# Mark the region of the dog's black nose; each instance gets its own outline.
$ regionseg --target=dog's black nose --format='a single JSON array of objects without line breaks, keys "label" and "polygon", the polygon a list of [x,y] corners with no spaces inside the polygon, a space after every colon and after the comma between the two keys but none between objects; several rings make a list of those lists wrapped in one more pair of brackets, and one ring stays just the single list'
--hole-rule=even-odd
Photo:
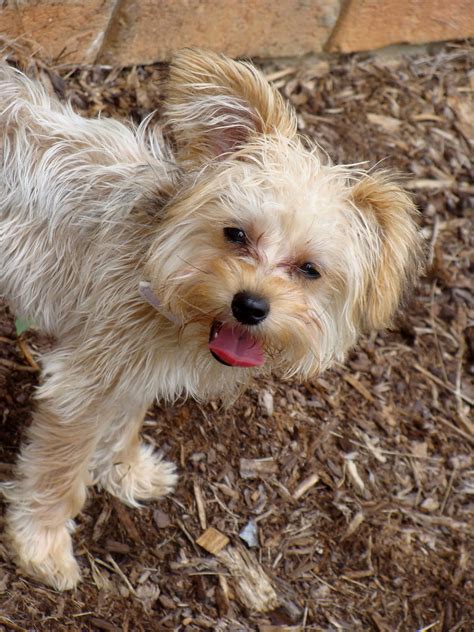
[{"label": "dog's black nose", "polygon": [[257,325],[266,318],[270,310],[270,305],[266,299],[258,295],[243,291],[235,294],[231,306],[234,317],[241,323],[247,325]]}]

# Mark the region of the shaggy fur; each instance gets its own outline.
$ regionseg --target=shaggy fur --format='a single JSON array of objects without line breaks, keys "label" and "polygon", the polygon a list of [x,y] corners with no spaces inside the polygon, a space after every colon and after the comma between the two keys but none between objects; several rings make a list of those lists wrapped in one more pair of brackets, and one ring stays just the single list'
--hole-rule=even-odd
[{"label": "shaggy fur", "polygon": [[[96,482],[131,506],[169,493],[177,483],[174,467],[138,439],[146,408],[156,399],[230,397],[257,372],[274,370],[284,376],[310,377],[342,358],[363,331],[388,325],[403,293],[419,272],[420,244],[412,201],[383,173],[370,173],[333,165],[315,148],[308,150],[296,133],[295,114],[255,68],[211,53],[184,50],[172,61],[164,111],[175,147],[168,146],[156,129],[109,120],[87,120],[47,95],[42,88],[6,65],[0,66],[0,291],[17,315],[27,316],[58,341],[43,359],[43,377],[33,421],[19,459],[16,479],[4,488],[9,501],[7,532],[20,567],[26,572],[61,590],[73,587],[81,575],[71,545],[72,518],[82,509],[88,484]],[[236,324],[231,307],[233,297],[244,290],[264,296],[270,306],[269,316],[256,326],[241,326],[266,353],[262,368],[224,367],[213,358],[207,345],[213,322]],[[241,228],[247,234],[246,244],[229,243],[222,232],[225,227]],[[148,281],[157,311],[138,290],[142,281]],[[309,279],[301,267],[310,261],[321,276]]]}]

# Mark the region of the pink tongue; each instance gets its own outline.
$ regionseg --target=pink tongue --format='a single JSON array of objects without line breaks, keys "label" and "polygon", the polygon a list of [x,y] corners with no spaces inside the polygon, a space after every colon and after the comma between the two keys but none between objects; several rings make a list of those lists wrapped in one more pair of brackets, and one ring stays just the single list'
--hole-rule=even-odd
[{"label": "pink tongue", "polygon": [[210,350],[220,359],[232,366],[250,367],[263,365],[264,361],[264,354],[260,343],[244,330],[226,325],[222,325],[216,337],[208,345]]}]

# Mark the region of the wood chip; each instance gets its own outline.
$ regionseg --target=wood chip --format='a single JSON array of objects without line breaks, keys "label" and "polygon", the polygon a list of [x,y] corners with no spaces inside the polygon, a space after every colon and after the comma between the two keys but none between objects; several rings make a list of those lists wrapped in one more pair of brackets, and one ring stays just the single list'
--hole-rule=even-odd
[{"label": "wood chip", "polygon": [[194,493],[196,502],[200,525],[203,530],[206,530],[207,526],[206,513],[205,505],[201,489],[198,483],[195,481],[193,484]]},{"label": "wood chip", "polygon": [[387,132],[392,133],[397,131],[400,125],[401,121],[395,118],[389,116],[372,113],[367,113],[367,118],[370,123],[377,125],[383,129]]},{"label": "wood chip", "polygon": [[110,517],[112,511],[112,507],[109,503],[105,503],[99,516],[95,522],[93,531],[92,536],[93,541],[96,542],[100,539],[104,531],[106,525]]},{"label": "wood chip", "polygon": [[226,567],[230,574],[232,579],[232,586],[237,598],[244,606],[252,611],[259,612],[267,612],[276,608],[280,605],[279,599],[270,579],[252,553],[239,544],[235,546],[230,546],[220,552],[217,556],[220,562]]},{"label": "wood chip", "polygon": [[353,460],[347,459],[346,463],[347,465],[347,470],[351,479],[357,488],[362,492],[364,492],[365,488],[364,482],[360,476],[357,469],[356,465]]},{"label": "wood chip", "polygon": [[113,553],[117,553],[127,555],[129,554],[131,549],[129,545],[125,543],[120,542],[113,539],[107,539],[105,543],[105,548],[108,552]]},{"label": "wood chip", "polygon": [[230,604],[230,594],[229,587],[227,579],[224,574],[218,574],[218,580],[219,584],[216,588],[216,602],[220,616],[225,616],[229,610]]},{"label": "wood chip", "polygon": [[138,530],[135,524],[126,507],[116,498],[112,498],[113,506],[115,512],[120,522],[125,529],[129,537],[137,543],[142,543],[142,539]]},{"label": "wood chip", "polygon": [[172,599],[168,596],[164,594],[159,596],[159,601],[162,606],[167,610],[174,610],[176,607],[176,605]]},{"label": "wood chip", "polygon": [[244,478],[248,479],[269,476],[278,472],[278,466],[273,458],[249,459],[242,458],[240,461],[240,475]]},{"label": "wood chip", "polygon": [[119,628],[110,622],[104,619],[96,617],[92,617],[89,621],[93,626],[99,630],[102,630],[106,632],[120,632]]},{"label": "wood chip", "polygon": [[262,624],[258,627],[259,632],[301,632],[303,627],[299,626],[275,625],[266,624]]},{"label": "wood chip", "polygon": [[[233,591],[236,597],[246,608],[256,612],[266,612],[275,608],[280,604],[277,594],[272,585],[271,581],[254,555],[244,547],[237,543],[233,546],[229,545],[230,539],[213,527],[209,527],[197,540],[197,544],[216,557],[229,573],[231,580]],[[229,599],[229,592],[225,581],[221,586],[225,599]]]},{"label": "wood chip", "polygon": [[422,178],[410,180],[404,183],[404,187],[409,190],[437,189],[440,188],[452,187],[455,183],[455,180],[451,179],[425,179]]},{"label": "wood chip", "polygon": [[343,377],[346,382],[347,382],[358,392],[366,399],[371,402],[375,401],[373,396],[363,384],[355,377],[351,374],[344,374]]},{"label": "wood chip", "polygon": [[196,541],[197,544],[213,555],[217,555],[230,541],[228,537],[220,532],[216,528],[210,527],[206,529]]},{"label": "wood chip", "polygon": [[293,497],[296,501],[300,498],[319,481],[320,477],[317,473],[313,473],[302,481],[297,487],[293,493]]},{"label": "wood chip", "polygon": [[348,526],[347,530],[342,539],[344,540],[345,539],[351,536],[359,527],[363,522],[365,518],[362,512],[358,512],[351,521]]},{"label": "wood chip", "polygon": [[443,121],[443,117],[441,117],[432,113],[422,113],[420,114],[416,114],[411,116],[410,119],[414,121],[428,121],[441,122]]}]

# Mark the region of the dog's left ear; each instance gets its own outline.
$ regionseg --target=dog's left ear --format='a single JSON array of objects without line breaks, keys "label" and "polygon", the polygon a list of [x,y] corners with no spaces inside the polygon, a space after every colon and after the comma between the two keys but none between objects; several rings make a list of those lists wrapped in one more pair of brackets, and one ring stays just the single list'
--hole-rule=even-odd
[{"label": "dog's left ear", "polygon": [[227,156],[236,151],[257,135],[278,133],[291,138],[296,134],[296,119],[293,112],[260,72],[250,64],[243,62],[236,62],[222,55],[191,49],[186,49],[176,54],[171,63],[165,99],[165,116],[173,131],[177,146],[178,158],[196,168],[209,161]]},{"label": "dog's left ear", "polygon": [[389,325],[398,306],[409,289],[413,286],[423,269],[423,242],[417,223],[418,212],[412,200],[397,184],[393,183],[385,172],[379,172],[365,177],[354,186],[351,192],[351,200],[364,227],[360,234],[365,234],[367,238],[363,240],[365,267],[365,282],[360,290],[355,306],[357,319],[362,329],[367,331],[384,328]]}]

